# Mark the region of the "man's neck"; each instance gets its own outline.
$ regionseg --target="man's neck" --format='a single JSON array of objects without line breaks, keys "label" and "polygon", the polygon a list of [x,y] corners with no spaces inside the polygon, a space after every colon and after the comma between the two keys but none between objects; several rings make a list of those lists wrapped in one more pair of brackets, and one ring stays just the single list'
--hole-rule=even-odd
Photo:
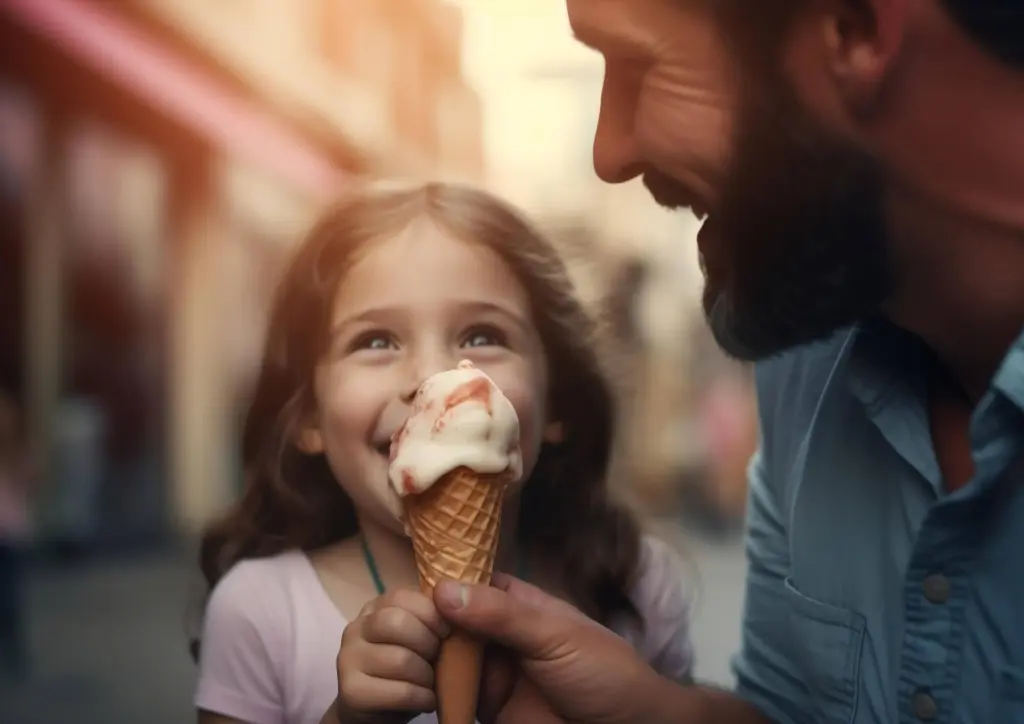
[{"label": "man's neck", "polygon": [[[1019,229],[997,226],[909,195],[896,192],[891,211],[897,243],[895,266],[902,271],[899,281],[899,291],[885,310],[892,320],[921,338],[932,350],[951,376],[975,403],[984,393],[1008,349],[1024,329],[1024,221]],[[1024,208],[1024,188],[1022,184],[1021,204]]]},{"label": "man's neck", "polygon": [[[919,46],[917,57],[907,60],[908,68],[892,90],[890,110],[875,128],[879,149],[887,164],[889,203],[895,269],[900,270],[900,291],[887,310],[891,318],[927,343],[972,400],[978,401],[1009,348],[1024,327],[1024,139],[1020,119],[1024,117],[1024,71],[1008,68],[984,53],[960,32],[948,28]],[[937,16],[933,22],[949,24],[949,19]]]}]

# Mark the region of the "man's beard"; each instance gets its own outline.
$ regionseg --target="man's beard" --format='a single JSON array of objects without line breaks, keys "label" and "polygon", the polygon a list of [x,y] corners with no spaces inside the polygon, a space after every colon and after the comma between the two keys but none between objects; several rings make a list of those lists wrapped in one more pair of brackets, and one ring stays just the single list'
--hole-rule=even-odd
[{"label": "man's beard", "polygon": [[[749,89],[738,121],[733,160],[701,254],[706,282],[702,305],[716,341],[729,356],[749,361],[766,358],[790,348],[830,337],[838,330],[876,312],[892,288],[883,211],[883,179],[875,159],[831,133],[807,114],[784,81],[767,82],[761,73],[760,86]],[[645,180],[655,197],[668,201],[673,195],[667,180],[656,174]]]}]

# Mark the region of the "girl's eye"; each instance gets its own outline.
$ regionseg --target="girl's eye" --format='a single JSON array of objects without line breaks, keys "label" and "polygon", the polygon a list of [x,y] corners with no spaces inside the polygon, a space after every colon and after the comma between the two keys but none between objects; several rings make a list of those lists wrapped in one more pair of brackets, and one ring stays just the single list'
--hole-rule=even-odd
[{"label": "girl's eye", "polygon": [[507,339],[506,335],[495,327],[487,326],[477,327],[470,330],[465,337],[463,344],[467,347],[491,347],[495,346],[502,347],[507,346]]},{"label": "girl's eye", "polygon": [[394,341],[391,336],[382,332],[377,331],[366,333],[357,338],[351,345],[352,351],[363,350],[367,350],[378,351],[391,349],[394,345]]}]

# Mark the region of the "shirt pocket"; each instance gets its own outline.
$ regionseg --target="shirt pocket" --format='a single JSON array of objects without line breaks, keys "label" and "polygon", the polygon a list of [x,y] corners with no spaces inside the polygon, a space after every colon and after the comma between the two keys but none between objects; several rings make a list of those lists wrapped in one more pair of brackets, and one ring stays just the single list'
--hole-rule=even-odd
[{"label": "shirt pocket", "polygon": [[798,674],[808,688],[808,699],[813,709],[813,721],[823,724],[853,724],[857,708],[861,658],[866,625],[864,617],[857,613],[812,599],[798,590],[791,577],[786,579],[784,586],[789,607],[789,620],[792,636],[791,643]]},{"label": "shirt pocket", "polygon": [[991,721],[1001,724],[1024,724],[1024,669],[1016,668],[1004,668],[1000,673],[997,688],[995,706],[996,710]]}]

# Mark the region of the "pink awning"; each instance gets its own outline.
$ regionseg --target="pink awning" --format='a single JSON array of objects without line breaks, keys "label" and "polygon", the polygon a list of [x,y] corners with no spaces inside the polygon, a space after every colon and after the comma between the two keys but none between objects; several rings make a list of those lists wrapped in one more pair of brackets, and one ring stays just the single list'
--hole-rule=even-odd
[{"label": "pink awning", "polygon": [[0,10],[28,30],[49,40],[76,59],[122,86],[131,94],[179,123],[224,152],[254,161],[313,195],[330,195],[344,178],[344,173],[323,158],[316,148],[260,107],[228,90],[190,63],[118,16],[114,4],[85,2],[81,0],[0,0]]}]

